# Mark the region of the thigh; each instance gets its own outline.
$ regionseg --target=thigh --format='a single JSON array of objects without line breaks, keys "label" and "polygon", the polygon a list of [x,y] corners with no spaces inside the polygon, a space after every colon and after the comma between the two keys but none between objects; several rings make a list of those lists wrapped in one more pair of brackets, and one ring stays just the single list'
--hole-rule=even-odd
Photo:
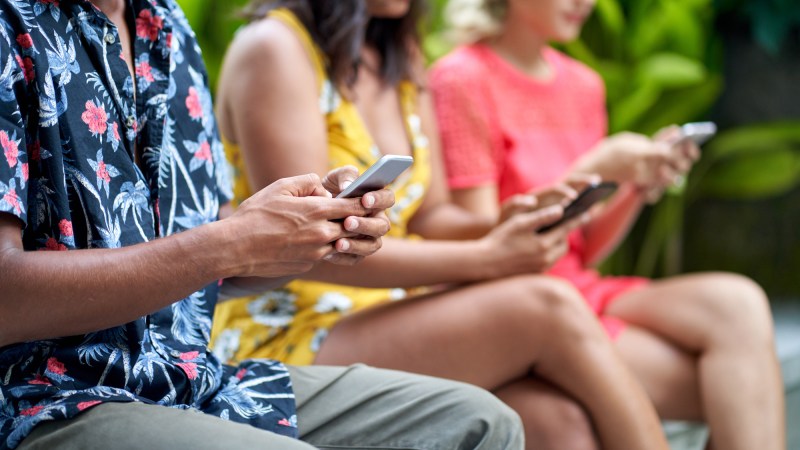
[{"label": "thigh", "polygon": [[514,412],[491,394],[479,388],[462,383],[400,372],[355,365],[346,368],[322,366],[289,367],[297,403],[299,438],[320,448],[421,449],[434,448],[461,449],[522,449],[522,433],[519,418]]},{"label": "thigh", "polygon": [[[596,329],[598,337],[603,338],[602,331],[592,313],[570,286],[547,277],[515,277],[498,281],[482,283],[425,297],[393,302],[346,317],[332,329],[322,346],[315,364],[341,365],[362,362],[379,367],[407,371],[462,381],[493,390],[513,380],[527,377],[535,361],[550,353],[557,353],[560,342],[552,338],[561,322],[558,318],[569,317],[570,321],[582,321],[581,330]],[[575,301],[564,302],[570,293]]]},{"label": "thigh", "polygon": [[[656,334],[691,353],[702,351],[708,347],[710,340],[716,337],[738,338],[730,332],[734,330],[744,335],[737,337],[746,339],[748,331],[758,331],[749,324],[754,322],[770,324],[769,311],[762,291],[751,281],[743,277],[731,274],[711,273],[679,276],[654,282],[649,286],[624,293],[607,308],[604,313]],[[732,345],[736,340],[729,340]]]},{"label": "thigh", "polygon": [[193,410],[183,410],[139,403],[109,403],[97,406],[70,420],[44,423],[35,428],[32,434],[21,443],[19,450],[49,449],[64,450],[83,450],[89,448],[112,448],[120,450],[156,449],[201,450],[231,449],[250,450],[256,448],[282,450],[309,450],[313,448],[308,444],[246,425],[228,421]]},{"label": "thigh", "polygon": [[526,440],[528,448],[561,450],[566,449],[575,450],[598,449],[600,444],[593,428],[594,424],[583,406],[574,398],[556,386],[536,378],[526,378],[507,384],[494,392],[498,397],[520,414],[524,424]]},{"label": "thigh", "polygon": [[617,348],[624,361],[643,386],[654,404],[661,418],[673,420],[702,420],[702,410],[698,361],[696,356],[688,353],[662,337],[632,325],[624,329],[615,342]]}]

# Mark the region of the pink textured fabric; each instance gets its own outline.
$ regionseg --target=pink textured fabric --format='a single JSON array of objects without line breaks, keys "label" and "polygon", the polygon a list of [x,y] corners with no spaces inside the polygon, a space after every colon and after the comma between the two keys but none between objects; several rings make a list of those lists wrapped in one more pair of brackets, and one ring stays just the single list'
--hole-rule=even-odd
[{"label": "pink textured fabric", "polygon": [[[563,176],[575,160],[605,136],[607,132],[604,85],[599,75],[583,64],[551,48],[545,49],[544,56],[553,69],[553,77],[547,81],[537,81],[523,74],[484,45],[477,44],[459,48],[436,63],[429,76],[440,129],[449,184],[454,190],[490,184],[497,184],[500,202],[512,195],[551,184]],[[622,293],[648,283],[647,279],[631,277],[602,277],[595,271],[584,267],[584,241],[579,231],[570,235],[570,252],[551,269],[550,274],[568,279],[580,290],[611,336],[615,338],[624,326],[618,319],[602,316],[608,304]]]}]

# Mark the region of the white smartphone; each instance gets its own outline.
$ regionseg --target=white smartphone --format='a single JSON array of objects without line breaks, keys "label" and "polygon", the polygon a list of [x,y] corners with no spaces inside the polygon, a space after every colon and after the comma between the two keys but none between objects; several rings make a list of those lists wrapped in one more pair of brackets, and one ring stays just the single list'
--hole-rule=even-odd
[{"label": "white smartphone", "polygon": [[347,198],[360,197],[369,192],[379,190],[384,188],[394,181],[397,177],[412,165],[414,159],[410,156],[392,155],[385,155],[374,164],[349,185],[347,188],[337,195],[337,198]]},{"label": "white smartphone", "polygon": [[716,134],[717,130],[716,124],[713,122],[691,122],[680,126],[682,135],[678,142],[679,142],[685,139],[691,139],[699,146],[703,144],[710,139]]}]

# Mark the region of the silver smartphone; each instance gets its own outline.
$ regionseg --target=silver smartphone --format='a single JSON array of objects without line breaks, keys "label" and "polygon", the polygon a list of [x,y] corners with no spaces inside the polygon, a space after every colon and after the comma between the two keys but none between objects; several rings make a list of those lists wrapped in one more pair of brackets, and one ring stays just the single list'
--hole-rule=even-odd
[{"label": "silver smartphone", "polygon": [[679,142],[685,139],[690,139],[696,143],[699,146],[703,144],[710,139],[716,134],[717,130],[716,124],[713,122],[691,122],[680,126],[682,135]]},{"label": "silver smartphone", "polygon": [[394,155],[385,155],[374,164],[349,185],[347,188],[337,195],[337,198],[347,198],[360,197],[369,192],[379,190],[384,188],[394,181],[397,177],[413,164],[413,158],[410,156]]}]

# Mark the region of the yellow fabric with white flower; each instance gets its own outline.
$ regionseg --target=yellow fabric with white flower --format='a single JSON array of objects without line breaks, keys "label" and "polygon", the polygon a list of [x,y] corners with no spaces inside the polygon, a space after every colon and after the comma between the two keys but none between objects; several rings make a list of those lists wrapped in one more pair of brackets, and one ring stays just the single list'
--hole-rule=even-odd
[{"label": "yellow fabric with white flower", "polygon": [[[213,324],[212,337],[213,352],[223,361],[233,361],[251,358],[270,358],[294,365],[307,365],[313,362],[322,342],[334,325],[346,315],[379,304],[404,298],[408,293],[402,289],[371,289],[298,280],[290,283],[282,289],[269,291],[261,295],[231,300],[217,305]],[[361,173],[377,161],[381,156],[354,104],[341,97],[326,75],[324,54],[313,42],[307,31],[292,13],[283,9],[271,11],[268,17],[281,21],[293,30],[301,40],[312,59],[319,82],[320,108],[327,121],[329,149],[329,168],[333,168],[348,164],[357,167]],[[407,223],[420,206],[430,182],[430,164],[427,140],[421,132],[419,118],[416,114],[416,86],[408,81],[399,85],[401,105],[413,149],[414,165],[390,186],[396,197],[396,204],[387,214],[393,226],[387,236],[412,239],[407,230]],[[239,148],[226,141],[226,152],[235,174],[234,205],[250,195]]]}]

